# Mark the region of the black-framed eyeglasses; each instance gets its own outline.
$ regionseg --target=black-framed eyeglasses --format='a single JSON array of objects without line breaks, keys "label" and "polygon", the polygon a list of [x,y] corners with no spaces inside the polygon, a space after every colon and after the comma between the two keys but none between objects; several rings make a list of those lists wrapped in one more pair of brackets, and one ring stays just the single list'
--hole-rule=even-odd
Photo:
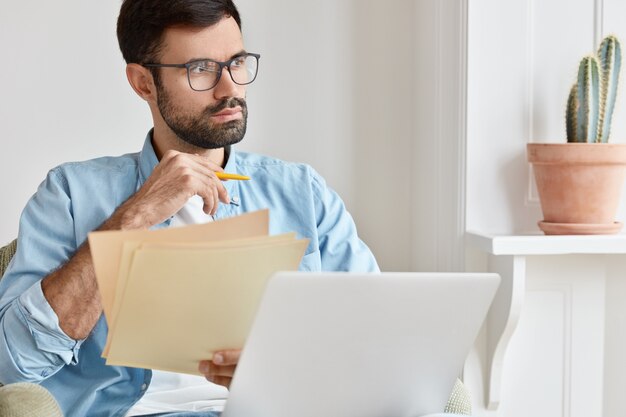
[{"label": "black-framed eyeglasses", "polygon": [[246,53],[237,56],[225,62],[221,62],[209,59],[196,60],[183,64],[171,64],[145,63],[141,66],[148,67],[161,67],[186,68],[187,76],[190,87],[196,91],[204,91],[212,89],[218,84],[222,74],[223,69],[226,68],[233,82],[239,85],[246,85],[252,83],[256,78],[258,71],[258,62],[261,54],[250,53]]}]

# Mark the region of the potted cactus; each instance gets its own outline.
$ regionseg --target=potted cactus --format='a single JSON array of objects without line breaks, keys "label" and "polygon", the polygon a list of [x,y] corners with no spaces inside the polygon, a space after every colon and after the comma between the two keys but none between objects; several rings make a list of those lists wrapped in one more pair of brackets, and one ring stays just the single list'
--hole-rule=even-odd
[{"label": "potted cactus", "polygon": [[577,81],[572,88],[567,102],[566,117],[567,143],[527,144],[528,161],[532,163],[544,218],[538,226],[547,234],[608,234],[620,232],[623,224],[614,220],[626,174],[626,144],[608,144],[617,91],[621,61],[621,48],[617,37],[607,36],[601,43],[596,56],[586,56],[580,62]]}]

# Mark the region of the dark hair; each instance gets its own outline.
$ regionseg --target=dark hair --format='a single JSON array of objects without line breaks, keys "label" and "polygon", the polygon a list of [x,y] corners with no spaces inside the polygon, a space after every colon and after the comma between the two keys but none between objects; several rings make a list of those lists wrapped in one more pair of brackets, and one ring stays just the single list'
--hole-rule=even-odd
[{"label": "dark hair", "polygon": [[117,33],[119,45],[124,59],[128,63],[145,63],[155,61],[160,50],[164,31],[169,27],[180,26],[185,26],[201,28],[212,26],[225,17],[233,17],[241,29],[241,23],[238,11],[232,0],[123,0],[117,23]]}]

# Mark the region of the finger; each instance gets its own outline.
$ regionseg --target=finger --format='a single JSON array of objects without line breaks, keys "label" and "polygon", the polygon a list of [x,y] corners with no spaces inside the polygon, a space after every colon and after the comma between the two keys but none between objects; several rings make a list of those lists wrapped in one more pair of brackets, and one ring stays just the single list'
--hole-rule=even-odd
[{"label": "finger", "polygon": [[[204,158],[199,159],[194,161],[189,167],[199,174],[199,178],[205,178],[210,182],[206,182],[207,186],[211,184],[217,187],[217,192],[213,194],[216,205],[218,201],[228,204],[230,200],[228,193],[223,183],[215,174],[215,172],[222,172],[224,171],[222,167]],[[197,155],[193,155],[194,157],[198,157]]]},{"label": "finger", "polygon": [[215,365],[214,364],[210,367],[209,374],[210,376],[215,377],[233,377],[234,374],[236,369],[236,365],[227,365],[223,366]]},{"label": "finger", "polygon": [[230,201],[227,191],[223,183],[215,174],[212,170],[207,177],[207,192],[211,192],[213,196],[216,206],[221,202],[227,205]]},{"label": "finger", "polygon": [[224,386],[228,388],[229,388],[232,381],[232,378],[228,377],[216,377],[212,382],[216,384]]},{"label": "finger", "polygon": [[208,367],[199,368],[204,375],[207,380],[213,381],[217,378],[224,377],[232,378],[234,375],[236,369],[236,365],[220,366],[211,363]]},{"label": "finger", "polygon": [[217,210],[219,203],[219,197],[217,189],[217,187],[211,187],[211,191],[213,195],[213,197],[215,204],[213,210],[215,212],[211,213],[214,215],[217,211]]},{"label": "finger", "polygon": [[213,205],[214,207],[213,200],[213,195],[209,196],[211,197],[201,197],[204,201],[204,206],[202,206],[202,211],[211,216],[214,216],[215,214],[213,211]]},{"label": "finger", "polygon": [[228,370],[222,368],[222,372],[228,373],[228,375],[219,374],[215,374],[211,373],[205,374],[205,379],[210,382],[228,387],[229,387],[234,373],[235,366],[230,366]]},{"label": "finger", "polygon": [[207,168],[212,171],[224,171],[222,167],[218,164],[205,157],[203,157],[198,154],[194,154],[193,156],[194,160],[195,161],[201,165],[206,169]]},{"label": "finger", "polygon": [[209,172],[224,171],[220,165],[213,162],[207,158],[196,154],[193,155],[170,150],[169,149],[161,160],[162,164],[163,165],[184,166],[194,170],[200,174],[206,175]]},{"label": "finger", "polygon": [[205,191],[199,194],[202,198],[204,202],[203,209],[204,212],[209,215],[214,215],[214,205],[215,207],[214,197],[213,193]]},{"label": "finger", "polygon": [[199,372],[206,376],[208,376],[210,373],[212,362],[208,360],[202,360],[204,361],[200,361],[199,364],[198,368]]},{"label": "finger", "polygon": [[218,195],[219,201],[224,202],[222,203],[229,204],[230,202],[230,198],[226,189],[222,182],[221,180],[217,188]]},{"label": "finger", "polygon": [[230,201],[227,190],[225,188],[221,180],[218,179],[214,172],[211,171],[209,175],[206,177],[205,188],[204,192],[211,195],[214,206],[213,208],[214,212],[207,214],[216,214],[218,207],[220,201],[224,203],[224,204],[228,204]]},{"label": "finger", "polygon": [[216,352],[213,356],[212,361],[215,365],[235,365],[238,363],[241,353],[241,349],[233,349],[229,350],[224,350]]}]

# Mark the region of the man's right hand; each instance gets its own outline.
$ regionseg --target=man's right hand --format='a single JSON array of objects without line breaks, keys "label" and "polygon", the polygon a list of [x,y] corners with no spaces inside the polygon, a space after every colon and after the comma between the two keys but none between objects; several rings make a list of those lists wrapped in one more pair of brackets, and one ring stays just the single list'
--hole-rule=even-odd
[{"label": "man's right hand", "polygon": [[214,215],[217,211],[219,202],[229,203],[229,196],[221,180],[216,177],[215,172],[224,170],[218,165],[212,162],[205,157],[169,150],[163,156],[161,160],[139,191],[120,207],[117,214],[124,218],[126,223],[131,223],[133,228],[148,228],[164,221],[179,211],[192,196],[197,195],[203,199],[204,203],[203,211],[207,214]]},{"label": "man's right hand", "polygon": [[[138,192],[121,205],[114,213],[98,230],[146,229],[162,222],[179,211],[192,196],[199,195],[204,201],[204,211],[208,214],[215,214],[220,200],[226,204],[229,200],[227,192],[221,181],[215,175],[215,171],[223,171],[220,166],[210,161],[205,157],[173,151],[167,151],[153,172]],[[87,338],[100,316],[102,309],[88,244],[83,244],[67,263],[43,279],[42,284],[43,293],[58,317],[60,327],[70,337],[76,340]]]}]

